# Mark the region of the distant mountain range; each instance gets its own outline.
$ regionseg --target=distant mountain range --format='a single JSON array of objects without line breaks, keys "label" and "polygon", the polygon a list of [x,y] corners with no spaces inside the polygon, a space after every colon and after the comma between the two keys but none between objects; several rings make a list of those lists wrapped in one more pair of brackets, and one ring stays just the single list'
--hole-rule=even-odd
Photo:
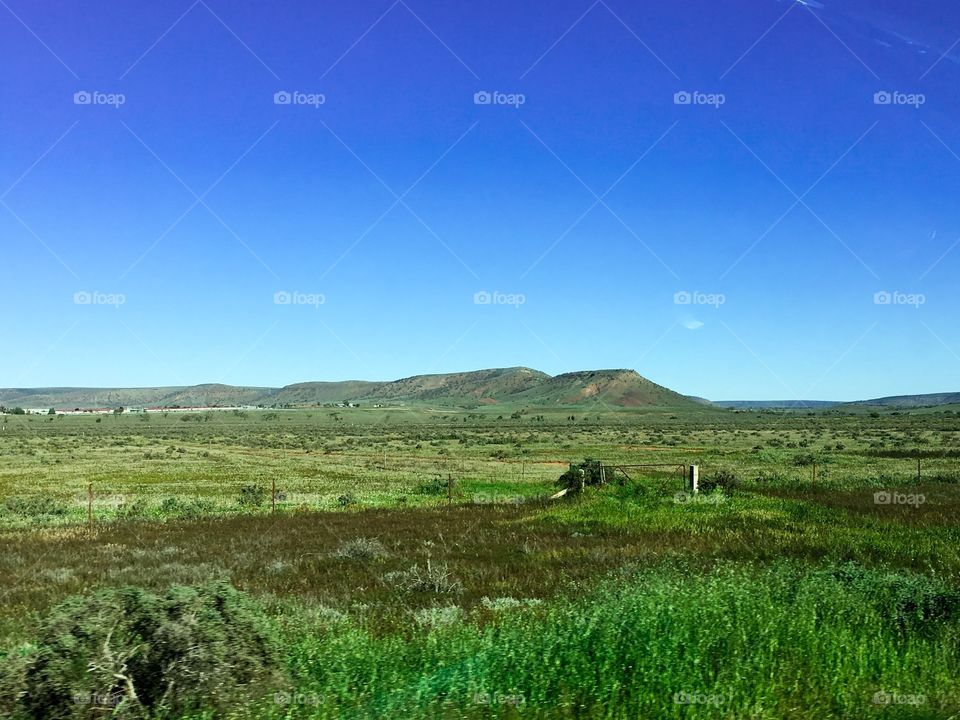
[{"label": "distant mountain range", "polygon": [[386,382],[363,381],[305,382],[278,388],[233,386],[218,384],[205,384],[186,387],[124,388],[41,388],[0,390],[0,405],[7,407],[73,409],[128,407],[200,407],[261,405],[266,406],[302,406],[344,403],[397,405],[414,404],[459,407],[505,404],[539,407],[594,405],[616,407],[666,406],[698,406],[694,400],[650,381],[632,370],[624,369],[571,372],[553,376],[524,366],[457,373],[422,375]]},{"label": "distant mountain range", "polygon": [[510,405],[534,407],[594,406],[617,408],[649,407],[763,409],[816,409],[868,406],[905,408],[960,404],[960,393],[894,396],[860,401],[712,401],[683,395],[652,382],[631,369],[614,369],[572,372],[553,376],[524,366],[455,373],[420,375],[388,382],[366,381],[305,382],[277,388],[206,384],[184,387],[124,388],[75,388],[71,387],[0,389],[0,406],[35,409],[53,407],[59,410],[128,407],[168,408],[258,406],[291,407],[349,403],[365,405],[424,405],[473,408],[484,405]]},{"label": "distant mountain range", "polygon": [[951,393],[939,393],[892,396],[865,400],[849,401],[801,400],[769,401],[713,401],[713,405],[724,408],[745,409],[822,409],[833,408],[840,409],[855,406],[867,406],[905,408],[913,408],[960,404],[960,391]]}]

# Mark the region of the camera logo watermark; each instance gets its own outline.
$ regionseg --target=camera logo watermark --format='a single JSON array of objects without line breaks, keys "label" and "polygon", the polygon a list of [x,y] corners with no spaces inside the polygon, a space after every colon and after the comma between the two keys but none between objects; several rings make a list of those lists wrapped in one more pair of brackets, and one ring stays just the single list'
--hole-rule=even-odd
[{"label": "camera logo watermark", "polygon": [[276,91],[273,96],[273,101],[275,105],[309,106],[315,109],[326,103],[326,96],[321,93],[306,93],[299,91]]},{"label": "camera logo watermark", "polygon": [[898,291],[879,291],[873,294],[873,301],[875,305],[887,305],[910,306],[917,308],[926,303],[926,295],[919,293],[906,293]]},{"label": "camera logo watermark", "polygon": [[492,291],[481,290],[474,293],[473,298],[474,305],[504,305],[513,306],[518,308],[526,302],[526,295],[518,293],[504,293],[496,290]]},{"label": "camera logo watermark", "polygon": [[726,96],[722,93],[706,93],[699,91],[688,91],[682,90],[674,93],[673,100],[675,105],[709,106],[717,109],[726,103]]},{"label": "camera logo watermark", "polygon": [[317,308],[326,303],[326,299],[325,295],[317,293],[307,293],[296,291],[276,291],[273,296],[273,301],[275,305],[287,305],[310,306]]},{"label": "camera logo watermark", "polygon": [[673,694],[673,699],[674,703],[680,705],[710,705],[717,707],[726,702],[725,696],[717,694],[695,693],[682,691]]},{"label": "camera logo watermark", "polygon": [[474,93],[473,99],[474,105],[496,105],[509,106],[518,108],[526,103],[526,96],[521,93],[505,93],[498,91],[478,91]]},{"label": "camera logo watermark", "polygon": [[716,293],[705,293],[698,291],[688,291],[682,290],[674,293],[673,298],[674,305],[701,305],[712,306],[717,309],[726,302],[726,298],[724,294]]},{"label": "camera logo watermark", "polygon": [[73,104],[78,105],[107,106],[113,107],[116,109],[125,104],[126,100],[126,96],[121,93],[106,93],[98,91],[90,91],[82,90],[73,93]]},{"label": "camera logo watermark", "polygon": [[895,491],[885,491],[879,491],[874,493],[874,503],[878,505],[905,505],[914,507],[918,507],[926,502],[925,495],[917,493],[899,493]]},{"label": "camera logo watermark", "polygon": [[76,291],[73,296],[73,302],[77,305],[102,305],[118,307],[126,303],[126,297],[124,294],[116,293],[105,293],[98,291]]},{"label": "camera logo watermark", "polygon": [[904,694],[879,690],[872,697],[872,702],[877,705],[908,705],[919,706],[927,703],[927,699],[925,695],[921,694]]},{"label": "camera logo watermark", "polygon": [[898,91],[890,91],[882,90],[874,93],[873,99],[874,105],[895,106],[909,106],[917,109],[926,103],[926,96],[921,93],[906,93]]}]

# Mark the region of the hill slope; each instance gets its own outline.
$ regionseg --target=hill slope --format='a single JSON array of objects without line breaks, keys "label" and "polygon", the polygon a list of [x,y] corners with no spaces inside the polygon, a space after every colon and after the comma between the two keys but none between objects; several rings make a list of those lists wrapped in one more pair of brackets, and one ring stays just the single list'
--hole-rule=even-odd
[{"label": "hill slope", "polygon": [[587,403],[623,407],[662,406],[689,406],[700,405],[693,400],[652,382],[633,370],[623,369],[584,371],[566,373],[548,378],[536,387],[523,393],[517,398],[539,405],[575,405]]},{"label": "hill slope", "polygon": [[368,404],[420,404],[467,407],[508,403],[541,407],[591,405],[615,407],[668,406],[702,406],[690,399],[648,380],[632,370],[602,370],[574,372],[553,376],[524,366],[455,373],[419,375],[388,382],[353,381],[300,383],[278,388],[237,387],[217,384],[177,387],[119,389],[91,388],[0,389],[0,405],[11,407],[68,409],[124,406],[175,407],[250,405],[307,405],[348,402]]}]

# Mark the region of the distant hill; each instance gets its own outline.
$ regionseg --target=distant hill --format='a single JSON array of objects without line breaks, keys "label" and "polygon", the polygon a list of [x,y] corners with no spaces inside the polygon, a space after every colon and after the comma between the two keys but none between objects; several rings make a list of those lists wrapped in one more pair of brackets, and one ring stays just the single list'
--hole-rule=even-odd
[{"label": "distant hill", "polygon": [[623,407],[660,406],[696,406],[696,402],[667,388],[656,384],[640,375],[635,370],[617,369],[573,372],[546,378],[536,386],[520,394],[517,399],[522,399],[534,404],[545,406],[560,405],[577,405],[587,403]]},{"label": "distant hill", "polygon": [[776,400],[766,401],[751,401],[713,401],[712,404],[718,407],[724,408],[743,409],[822,409],[832,407],[842,403],[835,401],[807,400],[788,400],[780,401]]},{"label": "distant hill", "polygon": [[73,409],[129,407],[157,407],[302,406],[349,402],[363,404],[414,404],[467,408],[497,404],[533,407],[648,407],[823,410],[828,409],[854,409],[870,406],[884,408],[916,408],[960,404],[960,392],[895,396],[851,402],[818,400],[752,401],[714,401],[685,396],[651,381],[630,369],[609,369],[571,372],[554,376],[526,367],[512,367],[454,373],[419,375],[392,381],[368,381],[304,382],[277,388],[206,384],[184,387],[118,388],[84,388],[68,387],[0,389],[0,405],[7,407]]},{"label": "distant hill", "polygon": [[960,403],[960,391],[950,393],[941,393],[909,395],[892,396],[846,403],[850,405],[868,405],[872,406],[905,408],[918,407],[925,407],[956,404]]},{"label": "distant hill", "polygon": [[574,372],[553,376],[524,366],[442,374],[420,375],[387,382],[355,381],[298,383],[279,388],[240,387],[212,384],[182,387],[134,388],[49,388],[0,390],[0,404],[8,407],[74,409],[113,407],[195,407],[199,406],[272,405],[297,406],[349,402],[365,404],[422,404],[463,407],[512,403],[539,407],[595,405],[615,407],[668,406],[703,406],[694,401],[648,380],[632,370],[601,370]]},{"label": "distant hill", "polygon": [[333,382],[307,382],[294,384],[275,390],[263,400],[264,404],[296,405],[338,403],[348,400],[352,401],[365,396],[370,391],[383,383],[364,381],[335,381]]},{"label": "distant hill", "polygon": [[382,384],[368,393],[368,398],[386,401],[453,401],[459,403],[485,403],[490,404],[511,399],[550,380],[550,376],[542,372],[523,367],[481,370],[469,372],[415,376]]},{"label": "distant hill", "polygon": [[893,408],[913,408],[960,404],[960,392],[940,393],[892,396],[856,401],[789,400],[781,401],[713,401],[713,405],[723,408],[746,409],[807,409],[820,410],[829,408],[834,409],[851,409],[858,406],[871,406]]},{"label": "distant hill", "polygon": [[8,407],[38,408],[53,407],[58,409],[132,407],[171,407],[222,406],[256,404],[260,399],[273,393],[275,389],[267,388],[239,387],[219,384],[203,384],[189,387],[118,388],[56,388],[0,389],[0,405]]}]

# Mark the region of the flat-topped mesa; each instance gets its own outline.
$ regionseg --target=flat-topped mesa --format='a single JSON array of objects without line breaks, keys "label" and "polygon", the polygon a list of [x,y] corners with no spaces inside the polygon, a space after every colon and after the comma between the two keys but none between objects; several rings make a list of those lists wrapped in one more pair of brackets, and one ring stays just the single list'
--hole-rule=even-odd
[{"label": "flat-topped mesa", "polygon": [[241,387],[213,383],[184,387],[114,389],[98,388],[61,388],[0,390],[0,403],[7,406],[73,408],[131,406],[154,407],[220,407],[254,405],[295,407],[322,404],[415,404],[468,407],[480,405],[513,404],[529,407],[573,406],[585,404],[612,407],[665,406],[688,406],[692,400],[648,380],[632,369],[605,369],[568,372],[553,376],[529,367],[518,366],[461,372],[418,375],[391,381],[365,381],[361,380],[300,382],[279,388]]}]

